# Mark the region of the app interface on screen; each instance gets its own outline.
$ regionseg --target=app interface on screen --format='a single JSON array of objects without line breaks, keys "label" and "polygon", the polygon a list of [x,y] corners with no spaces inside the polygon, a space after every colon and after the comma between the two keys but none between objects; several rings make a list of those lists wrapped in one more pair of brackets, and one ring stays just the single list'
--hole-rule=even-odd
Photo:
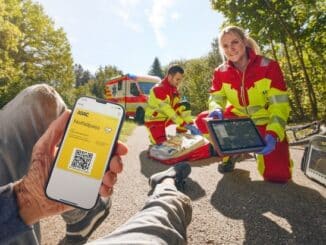
[{"label": "app interface on screen", "polygon": [[251,147],[260,146],[261,142],[259,137],[255,129],[251,123],[247,121],[238,121],[236,122],[228,122],[221,124],[213,125],[214,130],[219,140],[220,146],[223,149],[239,149],[247,147]]},{"label": "app interface on screen", "polygon": [[83,175],[96,179],[101,179],[105,167],[107,162],[108,156],[119,122],[118,118],[82,109],[77,109],[71,119],[70,125],[61,149],[60,155],[58,156],[56,168],[57,168]]}]

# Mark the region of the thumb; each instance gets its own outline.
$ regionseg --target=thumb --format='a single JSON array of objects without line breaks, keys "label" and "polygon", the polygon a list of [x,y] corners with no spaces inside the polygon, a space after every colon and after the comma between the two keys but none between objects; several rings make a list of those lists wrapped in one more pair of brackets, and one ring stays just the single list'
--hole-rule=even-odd
[{"label": "thumb", "polygon": [[56,145],[58,144],[62,137],[64,133],[65,128],[70,116],[71,112],[70,111],[66,111],[60,115],[57,119],[52,122],[46,131],[41,137],[37,143],[36,145],[40,148],[42,149],[43,147],[43,151],[49,153],[54,151]]}]

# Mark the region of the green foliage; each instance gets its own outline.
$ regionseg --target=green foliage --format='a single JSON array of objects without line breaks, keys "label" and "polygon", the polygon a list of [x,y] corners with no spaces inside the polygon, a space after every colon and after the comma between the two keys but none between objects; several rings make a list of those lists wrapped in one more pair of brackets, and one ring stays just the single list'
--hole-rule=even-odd
[{"label": "green foliage", "polygon": [[104,83],[111,78],[122,74],[124,73],[115,66],[107,65],[109,66],[101,67],[99,68],[95,74],[95,79],[94,83],[91,84],[91,93],[95,96],[99,98],[104,98]]},{"label": "green foliage", "polygon": [[55,29],[53,21],[49,17],[45,15],[43,9],[40,5],[28,0],[21,1],[17,0],[0,0],[0,99],[0,107],[4,105],[22,89],[30,85],[42,82],[48,83],[53,86],[65,97],[69,91],[73,89],[72,85],[74,80],[74,76],[72,66],[73,62],[69,43],[62,29]]},{"label": "green foliage", "polygon": [[162,79],[164,77],[164,73],[163,73],[159,59],[156,56],[154,60],[154,61],[148,74],[151,75],[160,77]]},{"label": "green foliage", "polygon": [[[207,104],[208,100],[208,95],[209,89],[211,85],[211,79],[214,69],[209,65],[209,61],[208,57],[201,57],[203,58],[194,59],[185,61],[183,65],[185,72],[183,81],[179,88],[181,95],[186,97],[191,104],[191,108],[193,115],[195,115],[205,110],[207,110],[208,106]],[[181,62],[176,62],[179,64]]]},{"label": "green foliage", "polygon": [[75,64],[74,66],[75,82],[75,87],[77,88],[86,84],[93,78],[91,73],[87,70],[84,70],[82,66],[79,64]]},{"label": "green foliage", "polygon": [[121,130],[121,132],[119,136],[119,140],[123,142],[126,142],[129,135],[130,136],[132,134],[137,125],[134,120],[125,120],[123,124],[123,126]]}]

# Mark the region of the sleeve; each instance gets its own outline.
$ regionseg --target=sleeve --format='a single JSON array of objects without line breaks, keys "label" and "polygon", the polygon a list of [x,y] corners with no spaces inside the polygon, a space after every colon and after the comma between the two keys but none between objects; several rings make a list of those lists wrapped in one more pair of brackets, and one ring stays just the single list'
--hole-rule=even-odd
[{"label": "sleeve", "polygon": [[170,103],[171,97],[166,94],[158,88],[157,89],[153,89],[153,96],[151,96],[151,104],[158,108],[157,110],[161,113],[165,115],[176,124],[182,126],[184,126],[186,123],[182,117],[177,114],[177,113],[171,105]]},{"label": "sleeve", "polygon": [[31,227],[25,224],[21,218],[19,214],[19,210],[17,202],[16,196],[13,189],[13,184],[8,184],[0,187],[0,211],[1,209],[0,216],[0,244],[4,244],[9,242],[9,240],[13,238],[19,234],[31,229]]},{"label": "sleeve", "polygon": [[226,105],[227,99],[225,93],[223,89],[223,84],[220,78],[220,74],[218,69],[216,69],[213,76],[211,89],[210,90],[210,94],[208,102],[209,108],[209,112],[210,112],[216,109],[220,109],[224,110]]},{"label": "sleeve", "polygon": [[278,63],[274,61],[270,63],[267,73],[267,78],[271,80],[270,88],[267,94],[268,104],[269,122],[266,129],[267,133],[270,133],[277,136],[282,141],[285,136],[285,129],[287,121],[289,116],[290,110],[288,94],[285,82],[283,76],[282,72]]},{"label": "sleeve", "polygon": [[193,123],[192,119],[193,120],[191,113],[190,104],[188,101],[181,101],[179,95],[176,101],[176,106],[174,108],[175,112],[176,110],[177,115],[181,117],[187,124],[191,124]]}]

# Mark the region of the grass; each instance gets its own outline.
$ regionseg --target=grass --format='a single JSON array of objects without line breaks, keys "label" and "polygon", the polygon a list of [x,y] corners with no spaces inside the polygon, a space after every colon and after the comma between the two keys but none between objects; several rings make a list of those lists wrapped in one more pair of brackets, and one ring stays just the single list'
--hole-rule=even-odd
[{"label": "grass", "polygon": [[125,120],[123,124],[123,126],[121,130],[119,140],[123,142],[126,142],[128,137],[129,136],[130,136],[137,125],[133,120]]}]

